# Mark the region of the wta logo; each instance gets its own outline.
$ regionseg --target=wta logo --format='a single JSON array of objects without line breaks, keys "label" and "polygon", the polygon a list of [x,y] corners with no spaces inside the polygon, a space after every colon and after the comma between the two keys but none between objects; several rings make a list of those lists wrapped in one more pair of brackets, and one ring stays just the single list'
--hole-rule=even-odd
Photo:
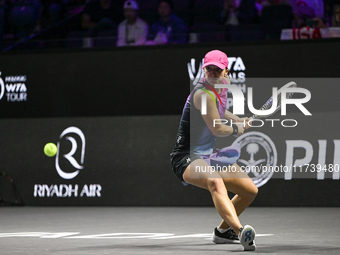
[{"label": "wta logo", "polygon": [[[17,76],[5,76],[4,80],[0,77],[0,101],[4,96],[6,91],[6,93],[7,102],[23,102],[27,101],[27,90],[26,83],[27,79],[26,75],[21,75]],[[0,76],[1,76],[2,73],[0,71]]]},{"label": "wta logo", "polygon": [[[60,140],[57,144],[58,150],[55,161],[55,166],[58,173],[62,178],[67,179],[71,179],[75,178],[84,167],[85,149],[85,145],[86,141],[83,132],[79,128],[75,127],[69,127],[62,132],[60,136]],[[67,144],[62,140],[66,140],[70,142],[71,147],[67,146]]]}]

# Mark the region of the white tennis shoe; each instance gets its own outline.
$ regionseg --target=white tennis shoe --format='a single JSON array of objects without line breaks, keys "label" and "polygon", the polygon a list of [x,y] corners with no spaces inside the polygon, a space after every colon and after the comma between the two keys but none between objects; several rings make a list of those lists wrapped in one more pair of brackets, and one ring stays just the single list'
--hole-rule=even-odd
[{"label": "white tennis shoe", "polygon": [[256,248],[255,242],[254,241],[256,233],[254,228],[253,227],[249,225],[245,225],[244,227],[240,229],[239,238],[240,241],[244,248],[244,251],[254,251]]}]

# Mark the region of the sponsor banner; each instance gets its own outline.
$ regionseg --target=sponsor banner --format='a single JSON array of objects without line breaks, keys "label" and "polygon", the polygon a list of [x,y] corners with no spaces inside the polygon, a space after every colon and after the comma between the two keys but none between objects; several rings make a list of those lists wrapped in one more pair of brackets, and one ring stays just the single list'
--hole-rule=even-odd
[{"label": "sponsor banner", "polygon": [[[211,205],[211,199],[208,192],[198,189],[184,187],[172,172],[169,160],[169,155],[174,145],[180,116],[170,116],[117,117],[95,118],[17,119],[0,121],[0,127],[6,135],[1,137],[0,158],[3,163],[1,171],[13,179],[25,205]],[[231,137],[219,138],[216,143],[216,147],[239,143],[241,154],[237,162],[247,170],[248,174],[260,189],[260,193],[253,205],[325,205],[324,197],[331,186],[336,189],[339,178],[338,166],[340,162],[340,139],[336,126],[329,126],[326,133],[321,125],[315,125],[338,117],[338,112],[323,113],[317,112],[307,121],[300,121],[295,130],[279,126],[277,130],[269,126],[250,129],[242,136],[238,138]],[[272,199],[279,196],[284,189],[287,194],[303,184],[303,194],[314,192],[314,187],[318,186],[318,196],[307,198],[298,195],[291,201]],[[43,147],[48,141],[58,145],[58,155],[50,158],[43,154]],[[295,171],[286,171],[287,164],[297,166]],[[292,113],[291,117],[299,120],[300,113]],[[338,205],[337,199],[333,199],[326,204]],[[2,193],[2,198],[6,197],[7,193]],[[179,198],[174,201],[174,196]]]},{"label": "sponsor banner", "polygon": [[[74,182],[65,184],[45,184],[47,183],[39,184],[34,184],[33,192],[33,196],[38,198],[47,197],[97,197],[101,197],[102,188],[100,184],[84,184],[80,185],[75,181],[77,176],[84,168],[86,138],[82,130],[77,127],[72,126],[65,129],[60,135],[57,144],[58,151],[55,157],[55,162],[54,167],[61,179],[68,180],[75,179]],[[66,145],[71,145],[69,151],[63,147],[70,147]],[[69,144],[66,144],[68,140]]]},{"label": "sponsor banner", "polygon": [[[18,119],[0,120],[0,128],[7,135],[1,137],[0,158],[3,164],[0,172],[13,179],[25,205],[133,205],[153,203],[157,203],[163,199],[155,195],[162,184],[160,180],[164,179],[164,172],[173,183],[177,183],[169,166],[169,155],[173,145],[172,141],[178,121],[178,116],[165,116],[149,117],[140,117],[89,118],[31,119]],[[45,144],[50,142],[55,143],[58,148],[58,153],[53,157],[47,157],[43,150]],[[3,190],[0,195],[5,200],[14,196],[7,191]],[[138,125],[139,133],[134,131]],[[164,130],[171,131],[164,135]]]}]

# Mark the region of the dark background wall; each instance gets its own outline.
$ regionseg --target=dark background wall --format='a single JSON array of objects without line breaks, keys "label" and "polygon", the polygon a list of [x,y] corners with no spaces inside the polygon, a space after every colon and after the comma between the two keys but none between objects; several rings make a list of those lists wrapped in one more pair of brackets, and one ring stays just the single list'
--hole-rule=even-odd
[{"label": "dark background wall", "polygon": [[[278,154],[278,164],[285,164],[287,160],[287,140],[306,141],[312,145],[313,153],[312,163],[317,164],[322,153],[319,140],[326,141],[326,160],[329,165],[339,161],[340,154],[336,146],[339,137],[337,125],[339,116],[337,78],[340,55],[338,40],[325,41],[282,42],[265,44],[221,45],[192,45],[177,47],[142,47],[106,50],[66,51],[5,54],[1,56],[0,69],[5,91],[0,101],[0,156],[2,177],[0,190],[4,201],[15,200],[7,174],[13,179],[26,205],[212,205],[209,192],[192,187],[183,187],[173,174],[169,162],[169,154],[173,147],[183,104],[191,88],[187,65],[192,58],[196,59],[196,68],[206,52],[215,48],[225,51],[229,57],[240,57],[245,65],[246,85],[252,86],[253,78],[266,77],[298,79],[298,84],[311,90],[312,100],[307,107],[313,114],[312,119],[303,119],[295,109],[292,116],[303,121],[293,130],[266,127],[258,131],[267,134],[275,144]],[[254,205],[273,206],[339,206],[339,181],[329,172],[323,180],[317,180],[316,175],[311,173],[303,178],[293,175],[292,180],[285,180],[282,174],[275,175],[261,188]],[[63,156],[72,150],[71,138],[76,142],[74,160],[83,167],[74,179],[63,179],[56,170],[57,163],[64,172],[73,172],[77,169]],[[43,154],[43,145],[48,142],[59,144],[59,157],[49,158]],[[62,132],[69,127],[77,127],[85,137],[85,155],[83,164],[81,160],[81,148],[83,144],[78,134],[70,133],[61,137]],[[268,96],[264,88],[259,86],[258,102],[263,102]],[[9,83],[16,84],[15,95],[8,97],[6,87]],[[9,77],[25,77],[24,82],[11,82]],[[26,92],[25,101],[12,101],[7,98],[21,97]],[[297,150],[293,160],[305,157],[304,153]],[[27,90],[19,91],[24,83]],[[309,77],[316,78],[311,80],[303,79]],[[330,119],[334,125],[328,126]],[[234,139],[228,138],[228,143]]]},{"label": "dark background wall", "polygon": [[82,116],[150,115],[179,114],[183,108],[181,103],[186,98],[190,88],[187,64],[192,58],[196,59],[196,67],[207,51],[217,48],[225,52],[231,57],[241,57],[245,65],[246,78],[263,77],[338,77],[339,73],[336,67],[339,62],[338,40],[326,42],[322,41],[316,42],[311,41],[249,44],[213,45],[192,45],[173,47],[158,47],[152,48],[146,47],[124,48],[99,51],[82,51],[46,52],[2,54],[0,66],[1,77],[15,75],[26,75],[28,99],[24,105],[16,103],[8,104],[5,99],[0,100],[1,118],[26,117],[59,117]]}]

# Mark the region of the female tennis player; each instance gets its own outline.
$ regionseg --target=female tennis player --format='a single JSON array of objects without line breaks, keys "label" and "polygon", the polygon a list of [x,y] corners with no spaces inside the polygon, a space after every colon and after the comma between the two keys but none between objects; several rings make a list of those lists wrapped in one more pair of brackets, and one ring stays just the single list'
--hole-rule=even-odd
[{"label": "female tennis player", "polygon": [[[216,137],[239,136],[250,126],[244,124],[243,119],[226,110],[227,94],[227,89],[215,88],[215,84],[230,83],[228,76],[228,59],[226,54],[218,50],[212,50],[205,55],[203,67],[204,71],[204,77],[195,87],[188,97],[184,107],[176,140],[176,144],[171,155],[171,165],[176,176],[186,185],[193,185],[208,190],[211,194],[215,207],[222,218],[220,225],[213,230],[213,243],[241,243],[246,251],[255,250],[255,229],[248,225],[243,226],[238,217],[252,202],[256,196],[258,191],[257,187],[244,171],[235,163],[240,155],[240,147],[236,145],[217,150],[215,148]],[[240,122],[231,126],[213,122],[217,119],[226,119],[233,122]],[[234,197],[230,200],[227,191],[234,193]]]}]

